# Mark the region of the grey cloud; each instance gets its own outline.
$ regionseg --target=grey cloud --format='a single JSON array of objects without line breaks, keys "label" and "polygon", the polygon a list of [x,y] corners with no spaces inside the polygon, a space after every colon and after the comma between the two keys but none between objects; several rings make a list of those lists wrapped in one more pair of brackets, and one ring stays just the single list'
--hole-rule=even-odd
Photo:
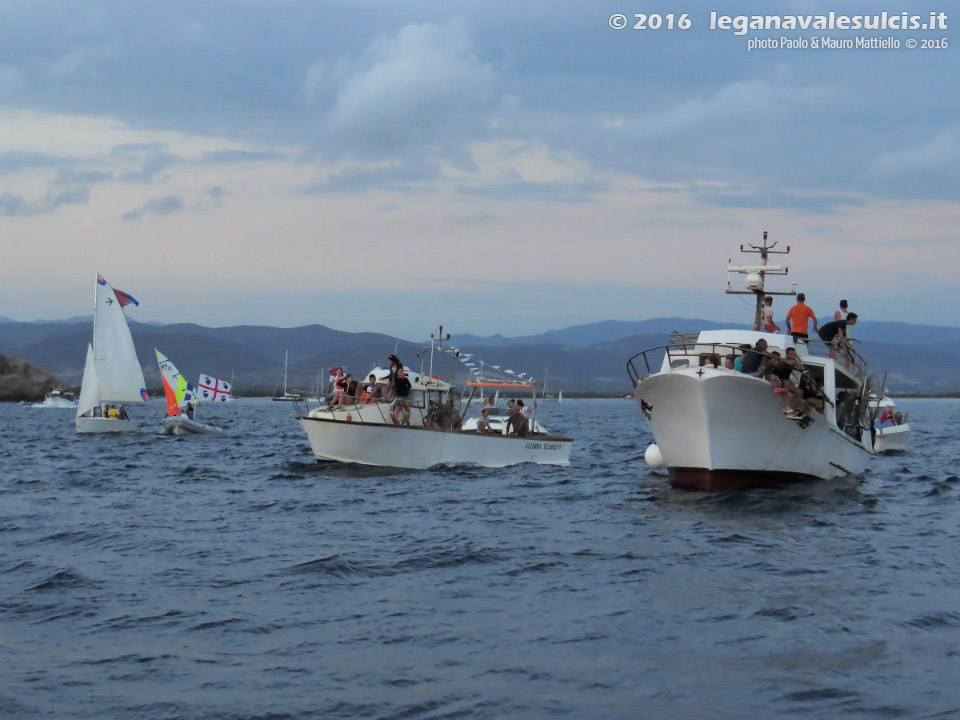
[{"label": "grey cloud", "polygon": [[59,170],[57,178],[53,181],[55,185],[73,185],[80,184],[89,185],[108,181],[112,178],[112,174],[104,171],[72,169],[73,168],[65,168]]},{"label": "grey cloud", "polygon": [[69,159],[50,156],[41,153],[31,152],[11,151],[13,152],[0,153],[0,174],[5,173],[17,173],[25,169],[49,167],[71,162]]},{"label": "grey cloud", "polygon": [[361,156],[394,154],[412,146],[437,146],[453,138],[461,144],[476,127],[476,116],[488,103],[496,82],[493,66],[480,60],[462,23],[451,23],[446,25],[421,24],[404,26],[395,35],[378,37],[356,61],[339,60],[331,69],[315,64],[308,71],[303,93],[316,104],[329,86],[336,86],[336,92],[329,106],[320,108],[323,133],[331,139],[326,151]]},{"label": "grey cloud", "polygon": [[121,217],[125,221],[131,221],[136,220],[148,213],[163,215],[169,215],[181,211],[184,206],[182,200],[178,197],[172,195],[160,198],[154,198],[147,201],[141,208],[127,212]]},{"label": "grey cloud", "polygon": [[50,193],[40,200],[29,201],[20,196],[10,193],[0,193],[0,214],[8,216],[22,216],[46,214],[54,211],[61,206],[71,204],[85,204],[89,199],[89,188],[77,188],[57,193]]},{"label": "grey cloud", "polygon": [[227,164],[234,163],[263,162],[268,161],[281,160],[286,159],[284,155],[275,151],[222,150],[210,152],[206,154],[204,159],[208,162]]},{"label": "grey cloud", "polygon": [[755,190],[741,191],[734,190],[722,192],[715,191],[698,193],[693,198],[700,204],[723,207],[762,209],[770,208],[803,210],[819,214],[833,214],[843,207],[862,207],[867,203],[863,197],[835,195],[804,195],[783,191],[767,192]]},{"label": "grey cloud", "polygon": [[568,203],[590,203],[595,201],[597,195],[606,191],[609,187],[609,182],[602,180],[590,180],[581,182],[546,182],[512,181],[480,186],[458,185],[456,189],[461,196],[483,197],[501,201],[523,200],[530,201]]},{"label": "grey cloud", "polygon": [[177,162],[177,157],[163,152],[156,152],[143,159],[141,166],[139,170],[122,174],[121,179],[126,182],[132,182],[148,184],[158,175],[164,170]]},{"label": "grey cloud", "polygon": [[371,188],[383,188],[404,193],[421,193],[432,188],[431,183],[442,179],[442,173],[438,164],[427,161],[411,161],[413,162],[398,163],[383,167],[367,168],[348,168],[328,178],[311,184],[302,188],[302,192],[310,194],[362,192]]}]

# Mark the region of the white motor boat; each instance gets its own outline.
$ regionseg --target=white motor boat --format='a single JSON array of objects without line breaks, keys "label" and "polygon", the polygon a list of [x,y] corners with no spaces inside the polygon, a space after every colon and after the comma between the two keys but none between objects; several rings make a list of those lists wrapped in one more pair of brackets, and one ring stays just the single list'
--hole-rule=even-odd
[{"label": "white motor boat", "polygon": [[906,452],[910,440],[911,431],[907,416],[895,411],[895,402],[888,396],[878,397],[871,395],[870,405],[874,419],[874,449],[878,453]]},{"label": "white motor boat", "polygon": [[137,427],[133,421],[104,415],[107,406],[123,403],[140,403],[148,399],[144,380],[128,325],[122,308],[128,304],[140,304],[127,293],[114,289],[98,273],[95,288],[93,338],[88,347],[80,396],[77,407],[76,427],[77,433],[111,433],[136,431]]},{"label": "white motor boat", "polygon": [[74,409],[78,407],[78,402],[73,393],[68,392],[58,389],[53,389],[45,396],[43,401],[40,405],[44,407],[60,409]]},{"label": "white motor boat", "polygon": [[[469,413],[473,395],[457,406],[454,387],[430,373],[407,372],[410,381],[409,418],[396,425],[390,413],[393,408],[397,420],[402,419],[390,401],[371,399],[324,406],[307,411],[297,404],[297,420],[306,433],[316,460],[346,462],[377,466],[422,469],[444,464],[472,464],[488,467],[500,467],[522,463],[568,465],[573,439],[539,431],[534,418],[528,425],[535,429],[524,436],[479,432],[462,427],[460,419]],[[377,386],[382,387],[388,383],[389,370],[377,368],[369,373],[375,375]],[[532,384],[511,384],[517,388],[531,388]]]},{"label": "white motor boat", "polygon": [[[674,485],[714,491],[760,486],[774,486],[801,479],[828,479],[861,474],[874,454],[870,430],[866,365],[851,348],[841,359],[832,359],[833,350],[819,340],[795,344],[791,336],[759,331],[764,295],[795,295],[764,291],[765,275],[787,273],[783,268],[767,265],[767,254],[780,252],[767,245],[767,232],[763,233],[763,244],[744,251],[761,253],[761,266],[732,267],[727,270],[747,275],[747,291],[726,290],[733,294],[755,293],[757,301],[753,330],[711,330],[691,336],[675,335],[671,344],[642,352],[628,360],[628,371],[635,386],[635,400],[648,420],[656,443],[646,451],[647,462],[654,467],[666,467]],[[761,339],[767,342],[766,361],[774,350],[785,356],[788,348],[795,348],[804,368],[790,378],[799,387],[806,387],[801,413],[794,416],[784,413],[785,404],[768,380],[711,362],[715,359],[744,357],[745,348],[755,348]]]}]

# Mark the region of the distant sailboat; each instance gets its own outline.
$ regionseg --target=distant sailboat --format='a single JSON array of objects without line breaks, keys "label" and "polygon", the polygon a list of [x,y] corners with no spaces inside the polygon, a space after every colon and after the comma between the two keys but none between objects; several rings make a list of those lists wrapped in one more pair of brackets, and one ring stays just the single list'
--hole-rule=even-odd
[{"label": "distant sailboat", "polygon": [[299,395],[288,393],[287,389],[288,361],[289,351],[286,351],[285,353],[283,392],[282,396],[275,396],[271,399],[275,401],[295,401],[301,399]]},{"label": "distant sailboat", "polygon": [[562,403],[563,399],[562,390],[558,391],[558,403]]},{"label": "distant sailboat", "polygon": [[[122,291],[113,289],[98,273],[95,288],[93,338],[88,347],[76,419],[77,433],[131,432],[136,430],[136,425],[128,419],[119,419],[116,413],[110,418],[108,405],[144,402],[147,398],[144,380],[128,325],[122,308],[129,304],[140,305],[133,297]],[[105,409],[108,417],[102,416]]]}]

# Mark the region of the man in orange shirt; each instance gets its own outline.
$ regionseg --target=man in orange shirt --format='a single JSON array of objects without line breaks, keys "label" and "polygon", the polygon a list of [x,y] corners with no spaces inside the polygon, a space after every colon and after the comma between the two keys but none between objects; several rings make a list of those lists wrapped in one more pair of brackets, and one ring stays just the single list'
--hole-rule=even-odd
[{"label": "man in orange shirt", "polygon": [[787,312],[786,323],[788,333],[792,336],[795,343],[801,340],[806,342],[808,338],[808,321],[812,319],[814,332],[818,332],[818,325],[816,316],[813,312],[805,303],[805,294],[800,292],[797,296],[797,303]]}]

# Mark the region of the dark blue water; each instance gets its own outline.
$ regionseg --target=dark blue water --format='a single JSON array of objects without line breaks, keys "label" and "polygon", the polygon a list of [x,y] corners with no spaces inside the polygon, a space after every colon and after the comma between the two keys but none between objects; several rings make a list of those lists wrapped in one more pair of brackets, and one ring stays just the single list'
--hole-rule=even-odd
[{"label": "dark blue water", "polygon": [[960,716],[960,478],[960,401],[901,401],[915,428],[912,453],[875,460],[861,479],[714,495],[675,490],[641,460],[650,436],[631,400],[572,401],[541,406],[540,421],[577,439],[570,468],[523,466],[506,469],[450,468],[419,472],[318,465],[287,404],[245,400],[204,412],[203,419],[227,424],[231,436],[174,438],[157,435],[160,403],[138,410],[143,432],[135,436],[78,437],[71,411],[0,405],[0,718],[706,718],[952,718]]}]

